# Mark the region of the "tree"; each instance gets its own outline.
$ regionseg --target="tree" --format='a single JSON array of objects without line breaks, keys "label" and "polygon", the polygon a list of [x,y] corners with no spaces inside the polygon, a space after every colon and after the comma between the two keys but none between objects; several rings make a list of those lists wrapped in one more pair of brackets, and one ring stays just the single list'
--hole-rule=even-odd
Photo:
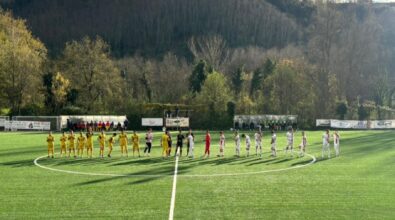
[{"label": "tree", "polygon": [[236,104],[234,102],[230,101],[227,104],[227,112],[229,117],[233,120],[234,114],[235,116],[236,108]]},{"label": "tree", "polygon": [[211,66],[216,70],[221,69],[223,63],[225,63],[229,56],[229,51],[226,46],[226,42],[221,36],[217,35],[209,35],[211,36],[206,36],[198,38],[193,37],[188,41],[188,46],[195,59],[200,60],[205,60]]},{"label": "tree", "polygon": [[376,80],[374,88],[373,99],[375,103],[376,106],[384,106],[389,104],[389,101],[391,94],[390,88],[388,82],[388,75],[386,74],[377,74],[379,75],[377,79]]},{"label": "tree", "polygon": [[77,101],[77,105],[81,107],[87,112],[94,111],[98,112],[100,111],[105,112],[110,109],[119,106],[115,103],[120,103],[122,98],[120,95],[124,87],[124,84],[120,76],[120,72],[115,66],[113,62],[110,58],[109,49],[108,45],[99,37],[93,40],[88,37],[84,37],[81,41],[73,41],[67,43],[62,57],[58,63],[58,68],[70,80],[71,88],[76,90],[78,92]]},{"label": "tree", "polygon": [[[171,53],[167,53],[160,62],[157,62],[156,67],[155,74],[152,78],[152,82],[154,90],[154,96],[156,101],[163,102],[168,102],[175,103],[179,102],[182,95],[188,93],[188,85],[187,81],[190,76],[189,74],[191,70],[184,59],[180,59],[175,55]],[[198,70],[203,72],[198,72],[198,78],[203,77],[201,78],[204,82],[205,76],[208,74],[206,70],[204,72],[205,66]]]},{"label": "tree", "polygon": [[214,72],[208,76],[203,85],[200,93],[198,93],[195,99],[197,104],[203,106],[203,109],[200,113],[199,119],[203,122],[202,125],[207,126],[214,128],[222,128],[226,125],[225,121],[231,121],[228,114],[231,113],[231,109],[227,109],[231,100],[230,89],[227,82],[226,77],[222,73]]},{"label": "tree", "polygon": [[[369,114],[366,109],[363,105],[364,104],[360,104],[358,107],[358,120],[366,120],[368,118]],[[377,119],[380,119],[380,116],[378,116],[379,118]]]},{"label": "tree", "polygon": [[226,78],[222,73],[214,72],[209,75],[203,85],[200,93],[196,97],[197,102],[206,106],[212,106],[215,112],[226,112],[227,104],[231,100],[230,91]]},{"label": "tree", "polygon": [[146,96],[147,96],[149,102],[153,101],[152,100],[152,91],[151,87],[150,82],[148,79],[147,74],[148,73],[144,72],[142,74],[142,78],[141,76],[140,81],[144,88],[146,92]]},{"label": "tree", "polygon": [[274,62],[269,58],[267,58],[262,67],[257,68],[253,73],[253,76],[251,82],[250,96],[253,96],[253,93],[257,90],[259,90],[261,86],[264,79],[273,73],[274,69],[275,69],[276,63]]},{"label": "tree", "polygon": [[244,66],[241,66],[237,68],[232,77],[232,82],[235,94],[240,94],[244,80],[244,76],[245,74],[244,70]]},{"label": "tree", "polygon": [[200,92],[201,88],[207,77],[209,73],[208,67],[205,61],[204,60],[200,60],[195,66],[189,79],[190,88],[193,93],[195,93]]},{"label": "tree", "polygon": [[44,89],[43,88],[44,98],[44,103],[48,112],[49,112],[50,115],[53,111],[54,113],[54,105],[53,107],[54,101],[54,96],[52,92],[52,85],[53,77],[53,73],[49,72],[51,73],[44,74],[42,78]]},{"label": "tree", "polygon": [[63,76],[64,75],[59,72],[57,72],[54,76],[52,80],[52,85],[51,90],[53,95],[54,107],[54,113],[55,113],[59,114],[61,109],[66,105],[67,100],[67,96],[69,93],[70,85],[70,81]]},{"label": "tree", "polygon": [[24,20],[18,19],[14,19],[10,13],[1,11],[0,8],[0,81],[1,79],[0,88],[1,94],[0,96],[1,102],[5,103],[7,107],[11,107],[14,113],[21,114],[20,109],[25,105],[33,103],[37,103],[41,104],[41,96],[39,91],[40,89],[42,72],[47,52],[45,46],[37,39],[33,37],[31,33],[27,28]]},{"label": "tree", "polygon": [[137,102],[150,102],[154,101],[154,93],[155,85],[153,80],[157,74],[156,73],[157,66],[155,61],[151,60],[146,60],[139,56],[131,57],[117,60],[116,65],[121,71],[122,78],[125,81],[126,87],[123,91],[123,96],[130,101]]},{"label": "tree", "polygon": [[261,109],[267,109],[269,113],[280,114],[295,114],[299,116],[299,121],[302,124],[310,122],[316,117],[317,113],[315,107],[317,101],[316,90],[315,86],[311,82],[310,76],[313,71],[309,65],[300,61],[281,60],[276,67],[272,75],[268,76],[263,85],[268,92],[265,96],[265,92],[263,97],[266,101]]},{"label": "tree", "polygon": [[330,84],[334,74],[331,68],[333,66],[334,58],[334,52],[339,41],[339,37],[344,28],[343,24],[348,22],[343,20],[343,14],[337,10],[335,4],[329,3],[318,4],[316,13],[313,18],[313,22],[310,26],[308,48],[308,54],[311,61],[318,66],[316,74],[314,77],[315,84],[317,84],[319,89],[318,92],[320,97],[327,97],[324,99],[319,99],[316,108],[320,108],[319,111],[320,117],[327,117],[331,115],[334,109],[331,103],[335,103],[336,97],[337,94],[333,94],[333,92],[338,90],[330,90],[334,85]]},{"label": "tree", "polygon": [[346,113],[347,115],[348,107],[346,102],[340,102],[337,107],[336,109],[336,113],[339,115],[341,120],[344,120]]},{"label": "tree", "polygon": [[338,44],[337,48],[333,54],[333,63],[331,66],[332,72],[335,73],[338,80],[338,90],[340,95],[344,96],[349,103],[358,96],[359,96],[363,99],[371,98],[371,91],[373,91],[375,86],[374,83],[379,74],[374,74],[385,68],[383,62],[386,59],[382,48],[380,48],[379,44],[382,37],[382,29],[377,21],[374,17],[373,12],[369,12],[366,8],[367,12],[362,19],[359,17],[358,10],[346,14],[347,16],[345,19],[346,28],[339,35],[341,39]]}]

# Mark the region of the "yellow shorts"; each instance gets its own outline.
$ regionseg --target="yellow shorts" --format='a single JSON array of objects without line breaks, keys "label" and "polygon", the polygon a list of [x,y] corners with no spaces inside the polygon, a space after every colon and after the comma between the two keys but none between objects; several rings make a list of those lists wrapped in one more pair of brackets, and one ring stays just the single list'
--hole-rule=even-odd
[{"label": "yellow shorts", "polygon": [[68,149],[70,150],[74,150],[75,148],[75,146],[69,146]]}]

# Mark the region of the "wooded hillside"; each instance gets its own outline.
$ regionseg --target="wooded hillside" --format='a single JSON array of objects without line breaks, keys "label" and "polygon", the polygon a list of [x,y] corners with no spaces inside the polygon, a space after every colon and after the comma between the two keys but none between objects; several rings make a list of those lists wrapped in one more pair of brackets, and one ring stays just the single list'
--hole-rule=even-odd
[{"label": "wooded hillside", "polygon": [[228,127],[234,114],[298,114],[301,126],[312,126],[316,118],[381,119],[395,118],[395,8],[387,5],[355,4],[320,4],[314,5],[296,0],[150,0],[3,0],[1,5],[12,13],[0,11],[0,91],[0,105],[4,114],[127,114],[137,122],[143,115],[156,116],[162,114],[164,110],[177,106],[194,110],[195,126],[204,127]]}]

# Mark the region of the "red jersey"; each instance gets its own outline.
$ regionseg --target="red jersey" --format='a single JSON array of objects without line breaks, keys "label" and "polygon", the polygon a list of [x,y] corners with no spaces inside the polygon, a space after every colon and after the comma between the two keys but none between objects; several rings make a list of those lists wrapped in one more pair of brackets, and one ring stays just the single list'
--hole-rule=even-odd
[{"label": "red jersey", "polygon": [[211,138],[210,134],[207,134],[205,139],[206,145],[207,148],[209,146],[211,142]]}]

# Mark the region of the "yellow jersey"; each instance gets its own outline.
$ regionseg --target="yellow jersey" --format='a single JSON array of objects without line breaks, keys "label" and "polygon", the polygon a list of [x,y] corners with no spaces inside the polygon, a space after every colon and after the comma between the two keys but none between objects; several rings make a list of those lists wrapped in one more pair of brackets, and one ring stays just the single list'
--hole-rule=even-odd
[{"label": "yellow jersey", "polygon": [[66,135],[62,135],[60,139],[61,147],[65,147],[66,145],[67,140],[67,136]]},{"label": "yellow jersey", "polygon": [[124,134],[120,134],[119,137],[119,141],[121,146],[123,146],[127,145],[127,136],[124,132]]},{"label": "yellow jersey", "polygon": [[86,136],[86,140],[88,145],[93,145],[93,133],[87,133]]},{"label": "yellow jersey", "polygon": [[47,138],[48,147],[53,147],[54,145],[54,137],[51,135],[50,134]]},{"label": "yellow jersey", "polygon": [[138,146],[139,144],[139,136],[137,134],[133,134],[131,138],[132,142],[134,146]]},{"label": "yellow jersey", "polygon": [[68,137],[68,141],[69,147],[74,147],[74,143],[75,139],[74,133],[72,136],[71,133]]},{"label": "yellow jersey", "polygon": [[102,147],[103,145],[104,147],[106,138],[105,134],[100,134],[99,137],[99,142]]},{"label": "yellow jersey", "polygon": [[114,143],[115,142],[114,137],[110,137],[108,141],[109,147],[112,148]]},{"label": "yellow jersey", "polygon": [[168,142],[169,138],[167,134],[163,134],[162,137],[162,147],[167,148],[168,148]]},{"label": "yellow jersey", "polygon": [[85,137],[83,136],[79,136],[77,140],[78,140],[78,147],[80,148],[84,148],[85,144]]}]

